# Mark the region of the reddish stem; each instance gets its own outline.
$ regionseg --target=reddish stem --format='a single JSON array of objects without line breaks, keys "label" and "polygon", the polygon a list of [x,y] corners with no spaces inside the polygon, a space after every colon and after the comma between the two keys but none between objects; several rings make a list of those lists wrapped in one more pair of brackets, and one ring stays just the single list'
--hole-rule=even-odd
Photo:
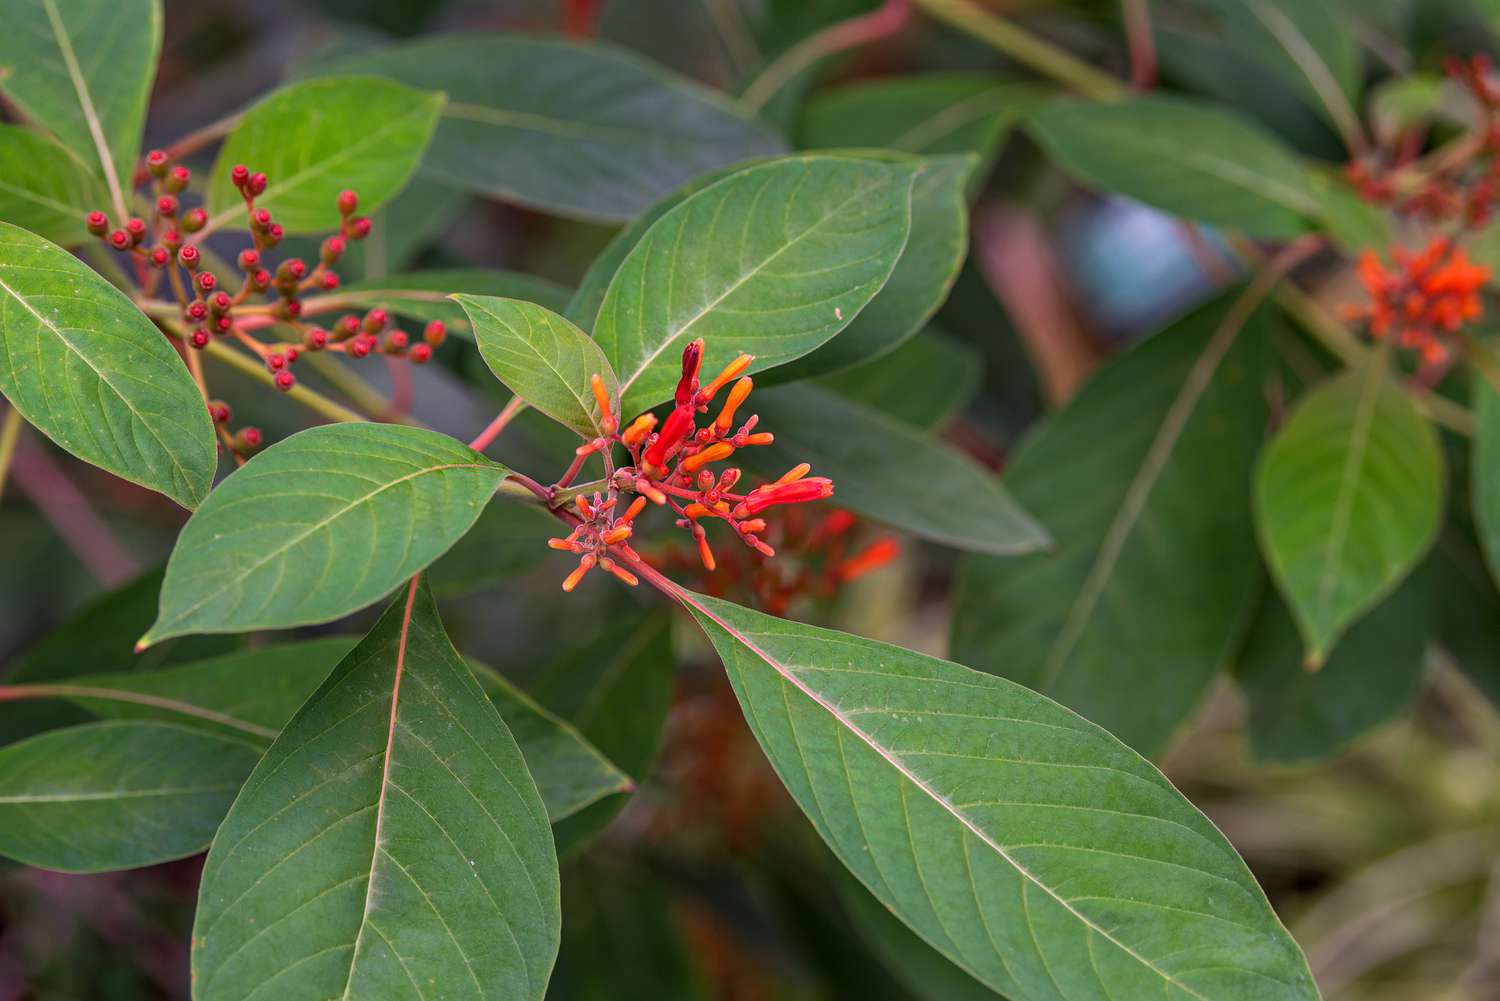
[{"label": "reddish stem", "polygon": [[1156,83],[1157,71],[1157,61],[1149,10],[1149,0],[1122,0],[1122,11],[1129,50],[1131,70],[1131,84],[1134,89],[1144,92],[1152,89]]},{"label": "reddish stem", "polygon": [[514,396],[488,426],[468,444],[476,451],[483,452],[499,435],[517,414],[525,408],[526,404],[519,396]]}]

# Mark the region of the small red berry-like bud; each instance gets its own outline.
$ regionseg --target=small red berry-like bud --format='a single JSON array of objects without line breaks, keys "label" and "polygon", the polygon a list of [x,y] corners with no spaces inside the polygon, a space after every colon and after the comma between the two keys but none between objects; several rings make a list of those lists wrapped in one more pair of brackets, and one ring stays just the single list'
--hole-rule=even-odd
[{"label": "small red berry-like bud", "polygon": [[191,176],[191,171],[186,166],[178,165],[171,169],[163,184],[167,191],[174,194],[181,192],[188,186]]},{"label": "small red berry-like bud", "polygon": [[251,283],[253,288],[257,291],[265,291],[271,286],[272,280],[272,276],[270,272],[264,269],[259,269],[251,277]]},{"label": "small red berry-like bud", "polygon": [[244,427],[236,435],[234,440],[237,450],[256,450],[261,446],[263,439],[261,431],[255,427]]},{"label": "small red berry-like bud", "polygon": [[360,319],[356,316],[352,314],[347,314],[340,318],[336,325],[336,332],[341,339],[349,337],[359,333],[361,326]]},{"label": "small red berry-like bud", "polygon": [[267,228],[264,238],[266,244],[271,247],[277,246],[283,239],[285,232],[283,227],[278,223],[272,223]]},{"label": "small red berry-like bud", "polygon": [[354,191],[345,189],[337,197],[337,206],[341,215],[346,216],[352,215],[358,205],[358,199],[357,195]]},{"label": "small red berry-like bud", "polygon": [[214,322],[214,330],[220,334],[226,334],[232,329],[233,323],[232,318],[228,315],[220,315]]},{"label": "small red berry-like bud", "polygon": [[369,311],[363,319],[362,326],[367,333],[377,333],[385,328],[388,321],[388,314],[384,309],[376,308]]},{"label": "small red berry-like bud", "polygon": [[232,182],[236,188],[243,188],[249,180],[250,176],[250,171],[244,164],[237,164],[231,169],[230,176]]},{"label": "small red berry-like bud", "polygon": [[86,218],[86,225],[89,232],[93,235],[99,237],[103,237],[106,233],[108,229],[108,218],[104,213],[96,210],[89,213]]},{"label": "small red berry-like bud", "polygon": [[440,346],[445,342],[447,334],[446,325],[440,320],[433,320],[426,325],[423,332],[423,337],[426,343],[435,348]]},{"label": "small red berry-like bud", "polygon": [[196,207],[183,214],[180,223],[183,230],[189,233],[199,232],[205,226],[208,220],[208,215],[202,207]]},{"label": "small red berry-like bud", "polygon": [[252,211],[249,218],[252,228],[262,232],[270,226],[272,221],[272,216],[268,210],[263,208]]},{"label": "small red berry-like bud", "polygon": [[210,338],[208,331],[200,327],[193,330],[190,336],[189,341],[194,348],[203,349],[208,345]]},{"label": "small red berry-like bud", "polygon": [[187,316],[194,322],[201,322],[208,316],[208,308],[203,302],[191,302],[186,309]]},{"label": "small red berry-like bud", "polygon": [[164,247],[156,247],[150,253],[149,259],[152,265],[158,268],[165,268],[171,260],[171,256]]},{"label": "small red berry-like bud", "polygon": [[322,274],[319,279],[319,285],[325,291],[332,291],[338,288],[341,280],[336,272],[328,271]]},{"label": "small red berry-like bud", "polygon": [[226,424],[231,420],[232,414],[228,405],[222,401],[218,400],[213,400],[208,403],[208,409],[212,420],[218,424]]},{"label": "small red berry-like bud", "polygon": [[154,149],[149,152],[145,158],[149,173],[159,180],[165,177],[169,166],[169,156],[164,150]]},{"label": "small red berry-like bud", "polygon": [[313,327],[304,336],[304,346],[311,351],[320,351],[326,348],[329,338],[328,332],[321,328]]},{"label": "small red berry-like bud", "polygon": [[288,364],[296,362],[299,356],[299,349],[295,346],[290,346],[285,349]]},{"label": "small red berry-like bud", "polygon": [[368,236],[371,230],[371,221],[366,217],[358,217],[349,222],[344,231],[348,238],[356,240],[362,240]]},{"label": "small red berry-like bud", "polygon": [[305,278],[308,269],[305,263],[299,258],[293,258],[283,262],[282,267],[286,269],[287,274],[294,280],[300,280]]},{"label": "small red berry-like bud", "polygon": [[210,297],[209,302],[210,308],[217,313],[227,313],[230,309],[232,305],[232,299],[227,293],[220,291]]},{"label": "small red berry-like bud", "polygon": [[109,239],[111,246],[118,250],[124,251],[130,248],[131,244],[131,239],[129,234],[123,229],[117,229],[110,234]]},{"label": "small red berry-like bud", "polygon": [[354,358],[365,358],[370,352],[370,346],[364,335],[360,335],[348,342],[347,353]]},{"label": "small red berry-like bud", "polygon": [[238,260],[238,264],[241,270],[252,273],[260,268],[260,256],[254,249],[246,249],[240,253]]},{"label": "small red berry-like bud", "polygon": [[432,347],[426,343],[420,343],[415,345],[410,349],[409,356],[410,360],[416,364],[425,364],[432,358]]},{"label": "small red berry-like bud", "polygon": [[179,207],[179,201],[174,195],[163,195],[157,201],[156,206],[156,210],[158,214],[164,217],[171,217],[176,215]]},{"label": "small red berry-like bud", "polygon": [[195,277],[195,283],[200,290],[205,293],[210,292],[216,287],[216,278],[213,273],[206,271],[200,271]]},{"label": "small red berry-like bud", "polygon": [[333,265],[346,253],[347,245],[344,239],[338,236],[331,236],[324,240],[320,249],[320,260],[326,265]]},{"label": "small red berry-like bud", "polygon": [[125,228],[131,239],[132,245],[139,245],[147,234],[148,230],[147,224],[142,220],[138,218],[132,218],[127,223]]},{"label": "small red berry-like bud", "polygon": [[273,305],[272,312],[278,319],[291,320],[300,316],[302,309],[300,301],[293,299],[282,299]]},{"label": "small red berry-like bud", "polygon": [[296,378],[290,371],[282,370],[276,374],[275,379],[276,388],[284,392],[289,390],[296,384]]},{"label": "small red berry-like bud", "polygon": [[409,338],[405,331],[397,329],[391,332],[388,336],[386,342],[386,351],[389,353],[400,353],[405,351],[409,343]]},{"label": "small red berry-like bud", "polygon": [[268,186],[268,177],[262,172],[255,172],[250,175],[246,184],[246,189],[252,197],[262,195]]},{"label": "small red berry-like bud", "polygon": [[269,371],[276,372],[284,369],[287,363],[286,356],[280,352],[271,352],[265,359],[265,363]]},{"label": "small red berry-like bud", "polygon": [[178,253],[178,261],[185,268],[190,271],[195,271],[199,266],[201,262],[201,256],[196,246],[190,245],[184,245]]}]

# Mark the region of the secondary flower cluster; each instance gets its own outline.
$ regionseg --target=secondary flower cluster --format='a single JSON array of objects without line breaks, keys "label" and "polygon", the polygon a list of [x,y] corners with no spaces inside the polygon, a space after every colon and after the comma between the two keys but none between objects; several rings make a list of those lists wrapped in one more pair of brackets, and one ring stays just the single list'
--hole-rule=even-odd
[{"label": "secondary flower cluster", "polygon": [[1438,364],[1447,360],[1450,351],[1441,338],[1483,315],[1480,292],[1490,276],[1489,268],[1471,263],[1464,248],[1445,237],[1436,237],[1420,253],[1413,254],[1399,247],[1392,251],[1395,268],[1387,268],[1373,251],[1366,251],[1358,261],[1357,272],[1372,302],[1355,311],[1355,318],[1367,320],[1372,338],[1419,351],[1425,364]]},{"label": "secondary flower cluster", "polygon": [[[761,515],[773,507],[820,500],[834,493],[831,479],[808,476],[810,466],[800,463],[774,481],[745,492],[734,492],[744,475],[739,467],[713,468],[744,448],[772,444],[773,435],[757,429],[757,414],[738,423],[737,416],[754,386],[751,378],[742,376],[754,358],[742,353],[705,386],[699,381],[704,345],[700,338],[686,347],[670,414],[661,423],[648,411],[622,430],[602,379],[595,374],[590,385],[603,417],[603,434],[579,448],[573,465],[558,486],[566,487],[588,456],[599,452],[605,463],[607,492],[575,497],[578,522],[568,537],[549,541],[552,547],[581,555],[580,564],[562,584],[570,592],[595,565],[633,586],[638,579],[610,556],[612,547],[635,561],[640,557],[629,545],[636,519],[649,502],[668,507],[678,515],[677,525],[692,534],[703,568],[712,572],[717,564],[703,521],[723,520],[746,547],[770,558],[776,551],[762,538],[768,523]],[[726,386],[730,387],[717,414],[700,428],[698,419]],[[630,464],[614,469],[613,453],[617,444],[629,452]],[[621,492],[638,495],[622,513],[616,513]]]}]

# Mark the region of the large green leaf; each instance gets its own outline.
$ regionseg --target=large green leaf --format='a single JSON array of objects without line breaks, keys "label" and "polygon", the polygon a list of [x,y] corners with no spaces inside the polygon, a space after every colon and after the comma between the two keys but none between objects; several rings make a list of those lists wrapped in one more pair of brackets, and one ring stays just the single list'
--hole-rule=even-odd
[{"label": "large green leaf", "polygon": [[51,731],[0,749],[0,853],[32,866],[70,872],[93,872],[138,867],[195,854],[207,846],[242,782],[261,756],[258,746],[172,725],[144,720],[88,724]]},{"label": "large green leaf", "polygon": [[1262,547],[1273,576],[1296,619],[1306,646],[1306,660],[1315,667],[1325,660],[1344,631],[1390,592],[1421,558],[1436,537],[1442,516],[1444,467],[1435,432],[1387,372],[1385,354],[1377,351],[1362,368],[1350,370],[1325,382],[1307,394],[1261,457],[1255,485],[1256,521]]},{"label": "large green leaf", "polygon": [[67,451],[118,476],[163,493],[189,509],[197,506],[208,492],[217,466],[217,442],[203,399],[179,356],[164,336],[126,296],[62,248],[7,223],[0,223],[0,390],[28,421]]},{"label": "large green leaf", "polygon": [[1015,683],[889,645],[767,616],[710,597],[680,592],[722,658],[753,730],[787,788],[840,859],[878,899],[939,951],[993,989],[1023,1001],[1159,998],[1205,1001],[1315,1001],[1318,995],[1302,955],[1229,843],[1156,769],[1105,731]]},{"label": "large green leaf", "polygon": [[1329,755],[1407,707],[1419,692],[1431,619],[1430,580],[1420,571],[1348,632],[1319,671],[1308,671],[1302,663],[1301,639],[1291,614],[1274,590],[1268,592],[1234,670],[1248,705],[1247,730],[1252,751],[1261,761],[1286,762],[1313,760]]},{"label": "large green leaf", "polygon": [[470,191],[569,216],[606,221],[626,222],[685,181],[719,166],[780,151],[781,143],[763,126],[743,117],[722,97],[617,48],[526,35],[478,33],[420,39],[335,65],[333,71],[372,73],[448,93],[449,100],[423,175]]},{"label": "large green leaf", "polygon": [[385,307],[391,313],[421,321],[442,320],[452,332],[471,333],[468,317],[462,307],[450,298],[456,293],[521,299],[538,304],[556,312],[565,308],[570,293],[563,287],[545,279],[523,273],[496,269],[468,268],[450,268],[400,274],[355,283],[339,289],[335,298],[355,308]]},{"label": "large green leaf", "polygon": [[1318,215],[1320,207],[1303,165],[1276,138],[1221,106],[1175,97],[1142,97],[1120,102],[1096,103],[1064,99],[1044,105],[1029,117],[1029,126],[1053,158],[1078,179],[1106,191],[1126,195],[1188,219],[1234,227],[1265,238],[1289,237],[1307,230],[1306,218]]},{"label": "large green leaf", "polygon": [[140,641],[143,646],[171,636],[194,632],[237,632],[260,628],[284,628],[332,620],[370,604],[440,556],[472,526],[508,470],[445,435],[399,425],[347,424],[311,428],[275,444],[226,478],[182,530],[167,566],[158,620]]},{"label": "large green leaf", "polygon": [[541,1001],[558,946],[560,917],[557,865],[544,806],[509,731],[446,636],[425,587],[405,592],[286,727],[246,783],[214,841],[203,874],[193,941],[194,997],[202,1001],[270,997],[291,1001],[336,997],[418,1001],[441,997]]},{"label": "large green leaf", "polygon": [[589,439],[606,433],[602,421],[609,415],[602,412],[590,387],[592,375],[600,375],[612,406],[618,406],[620,391],[619,381],[599,345],[567,319],[535,303],[490,296],[454,295],[469,317],[481,356],[496,377],[529,405]]},{"label": "large green leaf", "polygon": [[268,209],[288,233],[333,229],[340,222],[336,199],[342,190],[351,189],[359,195],[359,211],[367,214],[398,192],[417,169],[444,106],[444,96],[371,77],[338,77],[297,83],[272,94],[249,109],[224,144],[214,165],[208,196],[209,228],[247,225],[246,205],[230,179],[231,168],[239,163],[268,175],[268,186],[255,205]]},{"label": "large green leaf", "polygon": [[0,33],[0,87],[25,117],[48,129],[104,182],[117,217],[129,212],[128,202],[151,83],[154,79],[162,34],[162,9],[158,0],[13,0],[5,9],[5,30]]},{"label": "large green leaf", "polygon": [[974,401],[984,377],[984,358],[976,348],[931,326],[895,349],[862,365],[818,378],[818,385],[919,429],[929,432],[945,425]]},{"label": "large green leaf", "polygon": [[77,244],[89,238],[84,222],[87,211],[106,206],[98,181],[72,152],[50,138],[20,126],[0,125],[0,221],[10,223],[63,245]]},{"label": "large green leaf", "polygon": [[740,450],[734,460],[767,478],[775,478],[799,462],[810,462],[815,473],[833,479],[837,505],[931,541],[969,551],[996,554],[1032,553],[1049,545],[1048,533],[1012,499],[1000,480],[958,450],[871,408],[812,385],[795,385],[754,393],[749,404],[776,438],[774,445]]},{"label": "large green leaf", "polygon": [[886,283],[906,244],[916,166],[845,157],[809,155],[783,158],[742,170],[692,195],[659,218],[626,255],[607,290],[592,333],[620,377],[626,414],[632,414],[669,398],[680,373],[680,350],[695,337],[707,339],[704,369],[710,373],[742,351],[757,355],[752,371],[772,367],[810,352],[844,329]]},{"label": "large green leaf", "polygon": [[1230,656],[1253,607],[1261,577],[1249,507],[1251,472],[1266,420],[1259,373],[1266,316],[1257,314],[1239,331],[1225,299],[1197,311],[1107,365],[1025,443],[1007,469],[1006,483],[1022,506],[1036,513],[1056,541],[1054,551],[1016,560],[970,559],[963,568],[953,627],[953,654],[965,662],[1027,685],[1086,715],[1146,754],[1163,748]]}]

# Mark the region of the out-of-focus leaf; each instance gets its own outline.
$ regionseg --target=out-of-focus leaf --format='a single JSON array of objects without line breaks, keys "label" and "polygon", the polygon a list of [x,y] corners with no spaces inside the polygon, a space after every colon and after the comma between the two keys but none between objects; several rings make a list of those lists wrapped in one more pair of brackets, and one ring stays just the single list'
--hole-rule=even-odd
[{"label": "out-of-focus leaf", "polygon": [[1257,470],[1255,490],[1257,528],[1271,573],[1297,621],[1306,646],[1306,661],[1312,665],[1323,663],[1344,631],[1387,595],[1418,562],[1436,537],[1442,516],[1444,466],[1435,433],[1403,391],[1390,378],[1384,353],[1376,353],[1364,366],[1325,381],[1305,396],[1290,419],[1266,448]]},{"label": "out-of-focus leaf", "polygon": [[1426,572],[1432,586],[1439,640],[1459,666],[1496,705],[1500,705],[1500,596],[1470,527],[1451,517],[1434,547]]},{"label": "out-of-focus leaf", "polygon": [[1048,533],[1010,496],[1000,480],[958,450],[875,410],[809,384],[757,392],[748,403],[762,418],[761,426],[777,436],[774,445],[742,449],[734,461],[772,480],[800,462],[810,462],[814,473],[833,479],[836,505],[933,542],[979,553],[1010,554],[1034,552],[1048,546]]},{"label": "out-of-focus leaf", "polygon": [[418,167],[444,105],[443,94],[420,91],[375,77],[338,77],[300,82],[277,91],[249,109],[221,149],[211,177],[208,198],[209,228],[248,225],[246,206],[230,178],[232,166],[242,164],[268,175],[268,186],[255,205],[267,208],[288,233],[335,229],[340,220],[336,197],[347,188],[359,196],[359,212],[367,214],[399,191]]},{"label": "out-of-focus leaf", "polygon": [[139,867],[198,853],[207,846],[235,795],[261,755],[257,746],[178,726],[145,720],[88,724],[51,731],[0,749],[0,853],[32,866],[68,872],[95,872]]},{"label": "out-of-focus leaf", "polygon": [[1084,996],[1212,998],[1216,1001],[1316,1001],[1318,994],[1305,960],[1229,843],[1155,768],[1101,729],[1018,684],[889,645],[783,620],[690,592],[678,593],[718,650],[754,732],[781,778],[824,840],[872,893],[920,936],[987,985],[1011,997],[1055,1001]]},{"label": "out-of-focus leaf", "polygon": [[195,508],[208,493],[217,465],[217,442],[203,399],[183,362],[165,338],[129,298],[64,249],[22,229],[0,221],[0,390],[25,418],[65,450],[120,477],[165,494],[187,508]]},{"label": "out-of-focus leaf", "polygon": [[0,220],[20,227],[59,244],[72,245],[90,238],[84,223],[87,211],[108,207],[99,182],[73,153],[49,137],[17,125],[0,125]]},{"label": "out-of-focus leaf", "polygon": [[625,256],[609,284],[592,333],[620,377],[624,412],[628,416],[668,399],[680,375],[680,351],[693,338],[706,338],[704,370],[712,373],[742,351],[757,355],[751,371],[774,367],[813,351],[849,325],[888,281],[907,241],[917,166],[846,157],[799,155],[760,164],[733,174],[688,197],[654,222]]},{"label": "out-of-focus leaf", "polygon": [[963,568],[953,624],[953,653],[965,662],[1019,682],[1073,707],[1145,754],[1162,749],[1228,660],[1253,609],[1261,576],[1250,513],[1251,472],[1266,420],[1260,373],[1267,316],[1258,312],[1237,330],[1227,297],[1194,312],[1106,365],[1058,412],[1029,437],[1011,462],[1005,481],[1019,502],[1038,516],[1056,541],[1055,550],[1016,560],[968,559]]},{"label": "out-of-focus leaf", "polygon": [[1050,154],[1064,168],[1084,182],[1105,191],[1123,194],[1191,220],[1234,227],[1264,238],[1291,237],[1307,229],[1306,219],[1317,216],[1321,208],[1304,166],[1276,138],[1222,106],[1178,97],[1153,96],[1099,104],[1069,99],[1050,102],[1028,116],[1029,126]]},{"label": "out-of-focus leaf", "polygon": [[467,532],[509,471],[455,440],[432,431],[395,425],[345,424],[313,428],[276,443],[225,479],[180,533],[166,571],[158,620],[141,640],[143,646],[171,636],[195,632],[238,632],[260,628],[283,628],[329,621],[377,601],[438,557]]},{"label": "out-of-focus leaf", "polygon": [[388,276],[355,283],[339,290],[335,298],[363,310],[379,305],[394,314],[408,317],[421,322],[440,320],[453,332],[472,334],[467,313],[450,296],[460,293],[483,296],[498,296],[532,302],[558,313],[565,307],[570,294],[566,289],[545,279],[523,273],[496,269],[456,268],[428,270]]},{"label": "out-of-focus leaf", "polygon": [[204,870],[193,937],[194,994],[201,1001],[241,999],[251,990],[286,999],[456,997],[540,1001],[556,954],[560,920],[557,865],[544,807],[512,735],[448,639],[426,588],[402,596],[289,723],[249,778],[214,841]]},{"label": "out-of-focus leaf", "polygon": [[868,363],[818,378],[816,384],[854,402],[869,407],[921,430],[931,431],[942,426],[973,402],[983,378],[984,360],[975,348],[931,326],[897,348]]},{"label": "out-of-focus leaf", "polygon": [[546,545],[546,539],[557,534],[560,522],[536,505],[501,503],[492,503],[486,507],[460,545],[451,549],[430,566],[428,577],[434,592],[439,598],[456,597],[478,591],[537,567],[553,553]]},{"label": "out-of-focus leaf", "polygon": [[423,175],[474,193],[507,200],[563,215],[605,221],[626,221],[687,180],[722,165],[779,152],[782,144],[765,127],[740,115],[724,98],[617,48],[523,35],[482,33],[422,38],[330,67],[330,72],[375,73],[418,87],[446,91],[449,101]]},{"label": "out-of-focus leaf", "polygon": [[1393,244],[1389,213],[1361,198],[1343,177],[1332,171],[1309,171],[1309,181],[1319,200],[1321,206],[1317,222],[1351,257],[1368,248],[1386,248]]},{"label": "out-of-focus leaf", "polygon": [[1469,466],[1470,497],[1475,529],[1492,574],[1500,580],[1500,395],[1482,374],[1476,374],[1473,379],[1471,398],[1476,420],[1476,427]]}]

